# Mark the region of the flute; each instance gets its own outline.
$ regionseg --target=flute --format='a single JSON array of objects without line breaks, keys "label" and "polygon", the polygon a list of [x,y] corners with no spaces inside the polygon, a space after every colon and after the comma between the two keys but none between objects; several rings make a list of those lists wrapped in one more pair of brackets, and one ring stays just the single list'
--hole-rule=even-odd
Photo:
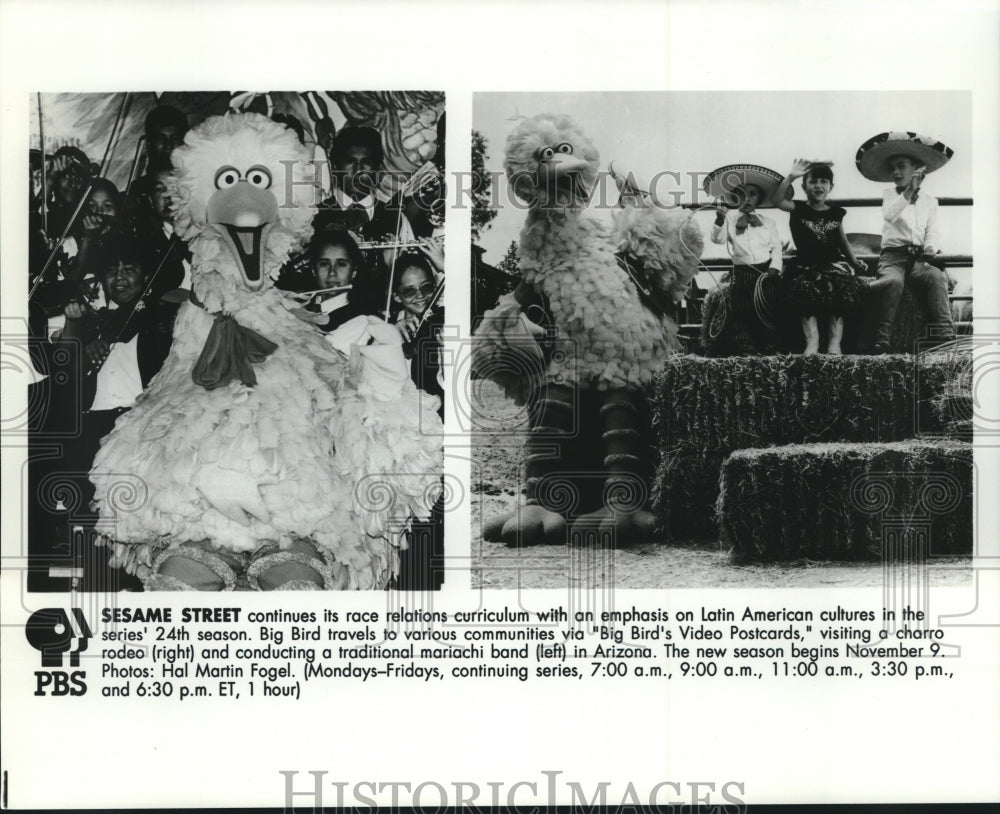
[{"label": "flute", "polygon": [[389,249],[404,249],[411,248],[418,249],[433,245],[443,245],[444,240],[443,236],[430,237],[430,238],[381,242],[362,242],[358,243],[358,248],[364,250]]}]

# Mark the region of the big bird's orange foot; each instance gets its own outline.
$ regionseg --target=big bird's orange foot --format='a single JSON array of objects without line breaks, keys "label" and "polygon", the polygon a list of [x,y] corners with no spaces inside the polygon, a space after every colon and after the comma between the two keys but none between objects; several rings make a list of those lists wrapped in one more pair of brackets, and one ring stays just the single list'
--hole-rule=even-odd
[{"label": "big bird's orange foot", "polygon": [[597,543],[616,547],[651,542],[655,537],[658,523],[656,518],[651,512],[644,510],[636,510],[625,512],[617,511],[604,507],[596,511],[583,515],[574,521],[570,529],[570,543],[574,545],[584,545]]},{"label": "big bird's orange foot", "polygon": [[517,508],[512,512],[495,518],[483,526],[483,539],[489,542],[502,542],[509,546],[562,545],[566,543],[567,525],[563,516],[538,505],[528,505]]}]

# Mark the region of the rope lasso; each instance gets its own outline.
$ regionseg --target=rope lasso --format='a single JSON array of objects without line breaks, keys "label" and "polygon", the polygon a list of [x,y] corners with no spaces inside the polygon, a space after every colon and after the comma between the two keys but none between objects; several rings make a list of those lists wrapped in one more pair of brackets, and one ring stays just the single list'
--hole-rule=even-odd
[{"label": "rope lasso", "polygon": [[[770,276],[765,272],[759,274],[755,282],[753,296],[754,311],[761,323],[769,330],[777,329],[777,324],[774,320],[775,314],[768,304],[766,295],[763,290],[766,281]],[[724,329],[725,321],[724,317],[716,327],[714,318],[709,327],[709,337],[715,341]],[[731,250],[730,242],[727,234],[726,251],[731,261],[735,266],[735,259]],[[692,211],[691,217],[698,212],[710,208],[715,208],[715,203],[703,205]],[[725,304],[728,310],[728,296]],[[714,334],[713,329],[717,330]]]}]

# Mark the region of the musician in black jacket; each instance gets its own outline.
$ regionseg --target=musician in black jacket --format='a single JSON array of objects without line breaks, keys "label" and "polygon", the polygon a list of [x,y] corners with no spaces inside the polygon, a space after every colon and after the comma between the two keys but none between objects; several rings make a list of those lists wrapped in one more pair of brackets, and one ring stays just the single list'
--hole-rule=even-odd
[{"label": "musician in black jacket", "polygon": [[[66,326],[43,350],[42,368],[56,373],[49,376],[47,396],[53,405],[68,405],[78,413],[74,421],[64,415],[61,424],[77,428],[71,438],[53,437],[64,448],[61,459],[39,469],[33,480],[37,482],[56,476],[60,481],[73,484],[72,492],[77,496],[68,522],[88,529],[92,524],[88,509],[94,491],[88,475],[102,438],[112,429],[118,417],[128,410],[162,365],[169,350],[176,305],[158,302],[152,297],[144,297],[149,287],[147,251],[138,241],[123,238],[102,246],[95,260],[108,306],[95,310],[82,296],[65,306]],[[31,506],[31,547],[39,569],[43,569],[51,538],[64,536],[66,519],[45,506]],[[78,555],[86,559],[84,590],[128,588],[131,577],[104,568],[105,550],[88,548]],[[45,501],[42,495],[32,494],[32,502]]]},{"label": "musician in black jacket", "polygon": [[131,225],[132,230],[143,249],[147,274],[152,277],[148,296],[158,301],[161,296],[172,289],[181,288],[190,289],[190,270],[191,254],[186,244],[177,235],[174,228],[170,196],[167,185],[170,169],[163,169],[151,175],[149,181],[149,192],[146,207],[138,214]]},{"label": "musician in black jacket", "polygon": [[383,166],[384,154],[379,132],[373,128],[360,126],[346,126],[336,135],[329,155],[332,181],[331,195],[318,205],[318,213],[314,221],[314,230],[318,233],[333,227],[349,230],[363,241],[372,242],[385,238],[393,239],[396,233],[398,210],[392,211],[377,198],[378,178]]},{"label": "musician in black jacket", "polygon": [[169,350],[176,306],[145,296],[150,283],[147,267],[149,262],[146,250],[138,241],[123,238],[104,249],[98,263],[100,277],[108,307],[95,310],[82,301],[72,301],[65,308],[66,325],[57,341],[65,344],[75,341],[80,348],[83,376],[80,384],[85,421],[97,427],[103,426],[95,416],[112,413],[119,415],[129,408],[161,366]]}]

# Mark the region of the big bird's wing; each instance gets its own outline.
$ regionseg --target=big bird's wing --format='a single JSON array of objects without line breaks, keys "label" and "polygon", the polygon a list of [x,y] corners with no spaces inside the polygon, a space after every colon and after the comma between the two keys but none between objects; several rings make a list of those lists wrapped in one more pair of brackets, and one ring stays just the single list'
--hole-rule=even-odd
[{"label": "big bird's wing", "polygon": [[631,172],[624,171],[611,162],[609,170],[620,192],[619,209],[613,216],[614,224],[613,237],[617,250],[636,260],[645,273],[647,280],[672,301],[679,301],[687,290],[691,280],[695,276],[704,245],[704,235],[691,213],[687,213],[672,201],[660,201],[639,182]]}]

